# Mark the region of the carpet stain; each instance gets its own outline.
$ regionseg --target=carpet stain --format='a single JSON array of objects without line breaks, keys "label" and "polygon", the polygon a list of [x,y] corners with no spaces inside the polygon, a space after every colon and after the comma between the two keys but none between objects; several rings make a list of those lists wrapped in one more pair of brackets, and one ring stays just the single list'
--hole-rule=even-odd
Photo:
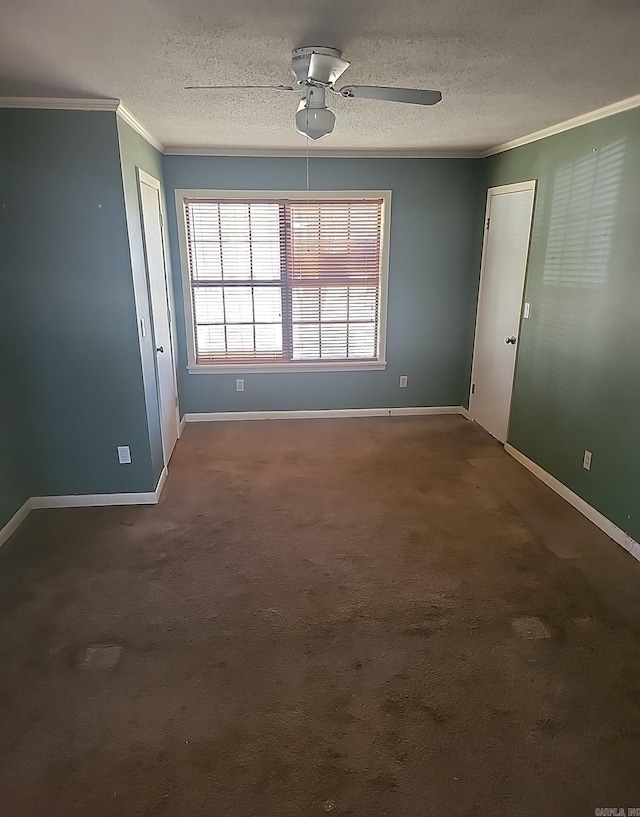
[{"label": "carpet stain", "polygon": [[516,618],[511,621],[511,625],[518,636],[529,639],[534,640],[550,638],[551,634],[548,628],[539,618],[530,616]]},{"label": "carpet stain", "polygon": [[640,805],[640,565],[521,467],[474,424],[449,416],[188,424],[172,458],[167,482],[159,505],[34,511],[0,553],[0,783],[2,817],[183,817],[188,814],[233,817],[295,817],[329,813],[338,817],[491,817],[593,814],[596,808],[623,803]]},{"label": "carpet stain", "polygon": [[78,664],[81,669],[90,670],[111,670],[119,663],[122,653],[122,647],[119,645],[103,644],[95,644],[87,647],[82,651],[78,657]]},{"label": "carpet stain", "polygon": [[391,775],[381,773],[367,781],[370,788],[377,792],[392,792],[397,790],[397,779]]}]

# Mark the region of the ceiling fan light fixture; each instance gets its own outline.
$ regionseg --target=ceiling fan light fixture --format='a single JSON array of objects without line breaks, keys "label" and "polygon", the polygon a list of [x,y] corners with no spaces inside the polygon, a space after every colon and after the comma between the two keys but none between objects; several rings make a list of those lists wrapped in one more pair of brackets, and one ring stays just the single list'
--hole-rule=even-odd
[{"label": "ceiling fan light fixture", "polygon": [[317,140],[329,134],[333,131],[335,124],[335,116],[333,112],[327,108],[310,108],[303,105],[300,107],[295,116],[295,123],[297,131],[302,135]]}]

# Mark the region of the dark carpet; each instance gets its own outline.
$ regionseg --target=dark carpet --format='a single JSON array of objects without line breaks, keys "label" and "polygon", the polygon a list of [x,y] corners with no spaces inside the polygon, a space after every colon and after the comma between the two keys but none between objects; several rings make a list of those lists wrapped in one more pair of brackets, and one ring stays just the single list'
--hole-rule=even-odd
[{"label": "dark carpet", "polygon": [[0,553],[0,813],[5,817],[218,817],[311,817],[328,813],[345,817],[574,817],[607,807],[640,807],[640,565],[527,472],[477,427],[458,417],[212,423],[188,426],[174,453],[164,494],[158,506],[35,511]]}]

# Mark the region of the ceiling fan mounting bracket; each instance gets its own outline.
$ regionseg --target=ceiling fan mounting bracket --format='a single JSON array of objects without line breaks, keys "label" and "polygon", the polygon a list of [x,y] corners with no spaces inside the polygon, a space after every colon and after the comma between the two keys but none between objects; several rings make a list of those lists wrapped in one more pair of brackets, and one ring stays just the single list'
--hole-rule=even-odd
[{"label": "ceiling fan mounting bracket", "polygon": [[339,49],[321,46],[308,46],[295,49],[292,53],[291,71],[298,85],[303,86],[315,85],[325,87],[331,87],[350,65],[348,61],[342,60],[342,53]]}]

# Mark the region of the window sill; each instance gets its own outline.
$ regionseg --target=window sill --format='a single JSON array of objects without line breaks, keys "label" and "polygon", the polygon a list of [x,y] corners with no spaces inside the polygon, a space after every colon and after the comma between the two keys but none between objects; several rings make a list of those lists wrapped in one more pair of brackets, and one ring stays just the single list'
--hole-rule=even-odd
[{"label": "window sill", "polygon": [[380,371],[386,369],[386,361],[351,361],[345,362],[333,361],[318,363],[307,363],[303,362],[295,363],[249,364],[224,364],[218,365],[210,364],[191,364],[187,367],[189,374],[205,375],[210,374],[228,374],[235,375],[252,373],[259,374],[266,374],[292,372],[304,373],[319,372],[364,371]]}]

